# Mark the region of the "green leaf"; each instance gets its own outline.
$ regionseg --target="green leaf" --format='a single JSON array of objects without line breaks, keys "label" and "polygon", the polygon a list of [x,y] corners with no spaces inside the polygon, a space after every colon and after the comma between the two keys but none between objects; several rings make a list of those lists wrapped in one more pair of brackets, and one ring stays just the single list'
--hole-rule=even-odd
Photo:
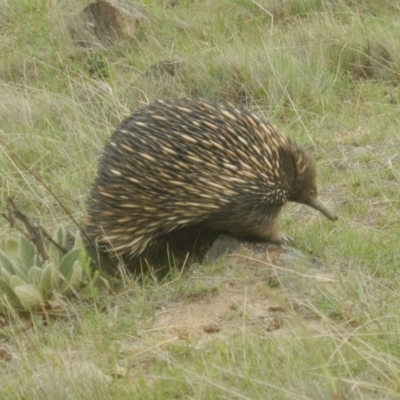
[{"label": "green leaf", "polygon": [[34,257],[34,262],[33,266],[41,268],[43,267],[43,262],[41,258],[37,253]]},{"label": "green leaf", "polygon": [[20,308],[21,306],[18,298],[15,294],[13,290],[10,286],[4,279],[0,278],[0,291],[1,297],[2,297],[0,301],[4,304],[9,305],[14,308]]},{"label": "green leaf", "polygon": [[27,284],[14,287],[14,293],[18,298],[23,307],[29,310],[34,308],[38,308],[44,305],[44,300],[41,295],[40,291],[34,285]]},{"label": "green leaf", "polygon": [[18,259],[19,257],[19,244],[18,240],[14,239],[9,239],[5,242],[4,247],[4,251],[7,257],[13,258],[14,259]]},{"label": "green leaf", "polygon": [[82,283],[83,268],[81,264],[77,261],[72,268],[72,274],[68,282],[68,287],[63,291],[67,293],[68,293],[68,290],[72,290],[74,292],[77,290]]},{"label": "green leaf", "polygon": [[9,284],[10,279],[13,275],[14,274],[10,274],[7,270],[3,269],[1,269],[0,272],[0,278],[5,279],[3,280]]},{"label": "green leaf", "polygon": [[67,243],[67,236],[65,228],[61,225],[59,225],[57,230],[53,238],[56,242],[58,244],[62,247],[65,248]]},{"label": "green leaf", "polygon": [[91,299],[106,295],[111,292],[110,291],[110,287],[109,283],[106,279],[101,276],[97,274],[89,284],[78,292],[81,298],[89,298]]},{"label": "green leaf", "polygon": [[75,235],[75,238],[74,245],[73,249],[84,249],[84,246],[80,230],[78,230]]},{"label": "green leaf", "polygon": [[64,256],[61,261],[59,265],[59,269],[64,278],[65,278],[68,282],[73,272],[72,270],[75,263],[79,260],[81,252],[81,249],[77,248],[70,251],[66,254]]},{"label": "green leaf", "polygon": [[64,254],[58,247],[53,244],[49,244],[51,245],[48,245],[47,252],[52,263],[56,264],[57,266],[60,262]]},{"label": "green leaf", "polygon": [[92,286],[96,288],[100,293],[102,293],[106,294],[110,292],[110,286],[108,281],[103,277],[99,275],[97,275],[94,279],[92,283]]},{"label": "green leaf", "polygon": [[13,269],[13,264],[10,260],[5,254],[0,251],[0,269],[4,269],[6,271],[10,274],[15,274],[14,267]]},{"label": "green leaf", "polygon": [[3,299],[1,293],[0,294],[0,314],[2,314],[6,315],[8,313],[10,306],[7,305],[7,299]]},{"label": "green leaf", "polygon": [[34,257],[37,253],[37,250],[34,244],[30,241],[24,236],[20,234],[19,241],[19,251],[20,259],[22,264],[25,268],[29,268],[33,266],[34,264]]},{"label": "green leaf", "polygon": [[[64,255],[64,253],[60,248],[55,245],[51,243],[47,246],[46,246],[48,254],[51,260],[55,265],[59,265],[60,262]],[[67,242],[67,237],[66,232],[63,226],[59,225],[56,231],[53,236],[53,240],[60,246],[65,249]]]},{"label": "green leaf", "polygon": [[79,287],[82,281],[83,268],[81,264],[77,261],[76,261],[71,269],[72,272],[68,280],[66,278],[62,287],[61,293],[67,295],[68,295],[75,292]]},{"label": "green leaf", "polygon": [[28,280],[28,274],[30,267],[25,267],[21,264],[17,263],[17,261],[14,261],[13,266],[14,271],[14,275],[27,282]]},{"label": "green leaf", "polygon": [[58,288],[59,287],[60,279],[60,274],[56,267],[51,263],[48,263],[42,271],[41,277],[40,284],[39,286],[43,289],[47,291],[51,291]]},{"label": "green leaf", "polygon": [[9,285],[12,290],[14,287],[22,285],[26,285],[28,283],[19,277],[15,275],[14,275],[10,278]]},{"label": "green leaf", "polygon": [[28,277],[29,283],[39,286],[40,286],[41,282],[41,279],[43,270],[40,268],[34,266],[34,267],[31,268],[28,273]]}]

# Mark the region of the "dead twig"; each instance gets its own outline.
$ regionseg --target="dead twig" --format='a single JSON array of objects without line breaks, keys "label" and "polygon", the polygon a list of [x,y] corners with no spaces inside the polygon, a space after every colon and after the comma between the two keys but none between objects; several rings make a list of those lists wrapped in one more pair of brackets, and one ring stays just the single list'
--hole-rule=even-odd
[{"label": "dead twig", "polygon": [[[57,243],[48,233],[40,223],[35,222],[31,223],[29,219],[17,206],[12,198],[8,196],[7,201],[7,214],[1,212],[1,214],[10,224],[11,228],[15,229],[19,232],[34,244],[39,254],[43,260],[49,260],[43,238],[49,241],[61,251],[65,254],[69,251]],[[17,224],[17,221],[21,221],[25,228],[27,233]]]},{"label": "dead twig", "polygon": [[[19,156],[9,149],[9,147],[4,141],[0,139],[0,144],[7,150],[10,157],[15,160],[26,170],[33,176],[35,180],[45,188],[53,197],[77,227],[81,231],[88,243],[94,248],[95,247],[87,235],[85,231],[81,227],[66,207],[61,201],[54,193],[51,189],[43,180],[40,176],[36,173],[24,162],[23,162]],[[4,218],[4,213],[3,216]]]}]

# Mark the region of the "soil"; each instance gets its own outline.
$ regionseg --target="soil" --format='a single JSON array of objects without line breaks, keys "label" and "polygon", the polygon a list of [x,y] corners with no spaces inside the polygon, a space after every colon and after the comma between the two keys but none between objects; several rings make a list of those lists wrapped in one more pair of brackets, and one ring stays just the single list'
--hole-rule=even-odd
[{"label": "soil", "polygon": [[[178,296],[176,300],[159,304],[159,309],[153,321],[152,327],[143,334],[147,336],[152,333],[162,334],[165,340],[190,340],[198,346],[216,336],[225,337],[238,332],[238,330],[263,335],[267,332],[279,331],[283,334],[286,329],[290,329],[290,320],[302,321],[303,326],[314,330],[321,317],[307,304],[307,296],[319,285],[335,285],[336,281],[317,260],[312,260],[290,246],[279,246],[266,243],[247,243],[221,236],[208,253],[213,266],[220,264],[225,266],[219,274],[207,274],[207,265],[194,270],[190,279],[202,281],[207,289],[187,295]],[[218,254],[220,249],[227,245],[228,240],[229,254]]]}]

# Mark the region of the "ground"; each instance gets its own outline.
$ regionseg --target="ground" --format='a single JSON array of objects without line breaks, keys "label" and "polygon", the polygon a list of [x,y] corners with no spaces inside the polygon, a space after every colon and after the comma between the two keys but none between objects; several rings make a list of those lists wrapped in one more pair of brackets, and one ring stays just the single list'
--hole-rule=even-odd
[{"label": "ground", "polygon": [[[171,265],[170,277],[160,281],[150,274],[140,279],[129,275],[108,276],[111,292],[95,297],[65,300],[63,316],[44,318],[36,313],[21,319],[0,317],[0,397],[7,399],[267,399],[398,399],[400,391],[399,309],[400,167],[399,103],[400,62],[399,7],[396,1],[252,0],[137,0],[149,15],[149,23],[137,28],[136,35],[101,44],[98,40],[83,46],[69,34],[70,23],[91,1],[0,0],[0,212],[6,212],[7,196],[11,196],[32,221],[38,221],[50,231],[60,224],[74,230],[71,216],[82,226],[86,220],[86,203],[105,142],[125,117],[153,99],[185,96],[228,102],[250,109],[272,122],[316,157],[320,198],[340,215],[334,224],[312,209],[294,203],[284,207],[282,228],[294,241],[282,247],[265,244],[235,244],[225,257],[215,251],[203,264]],[[16,234],[5,220],[0,220],[0,246]]]}]

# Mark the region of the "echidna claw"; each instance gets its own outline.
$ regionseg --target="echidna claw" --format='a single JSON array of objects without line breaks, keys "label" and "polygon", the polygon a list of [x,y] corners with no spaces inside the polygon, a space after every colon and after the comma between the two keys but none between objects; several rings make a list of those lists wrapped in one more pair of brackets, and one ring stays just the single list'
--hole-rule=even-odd
[{"label": "echidna claw", "polygon": [[285,243],[290,243],[294,242],[294,239],[292,237],[285,233],[282,233],[282,242]]},{"label": "echidna claw", "polygon": [[282,245],[294,242],[294,239],[290,236],[285,233],[281,232],[283,233],[278,233],[280,234],[276,236],[268,239],[271,242]]}]

